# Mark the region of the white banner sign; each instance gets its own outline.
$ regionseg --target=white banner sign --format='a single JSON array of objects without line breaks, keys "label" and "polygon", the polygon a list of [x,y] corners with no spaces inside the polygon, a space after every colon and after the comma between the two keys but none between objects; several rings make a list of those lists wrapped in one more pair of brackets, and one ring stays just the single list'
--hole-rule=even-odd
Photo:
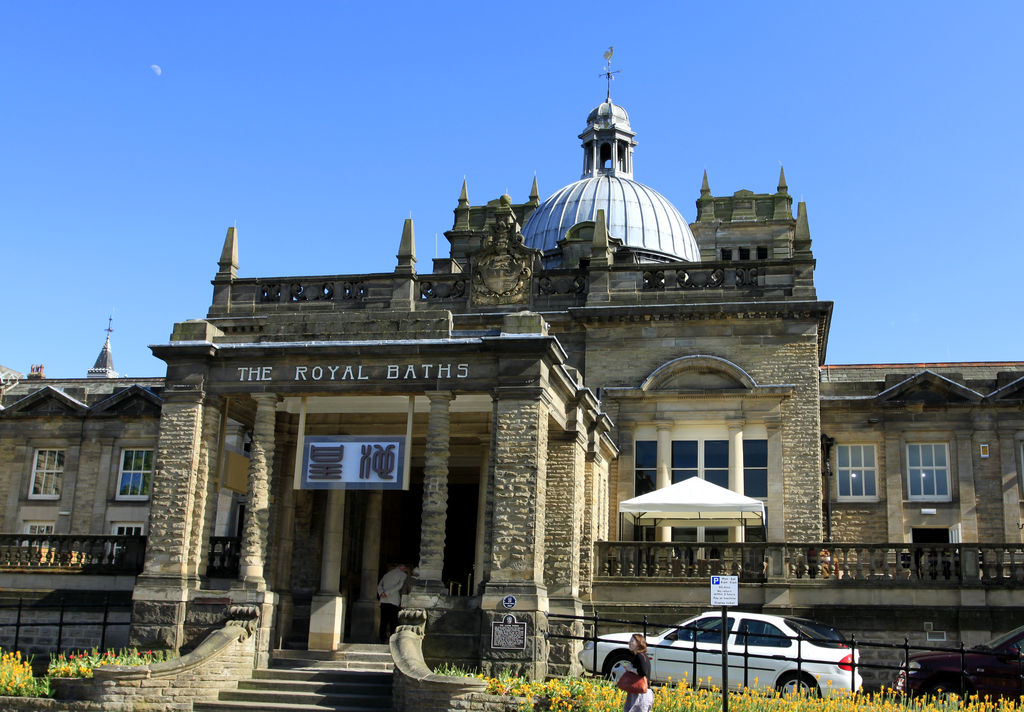
[{"label": "white banner sign", "polygon": [[300,489],[353,489],[408,490],[408,475],[405,470],[405,438],[397,436],[308,436],[304,438]]}]

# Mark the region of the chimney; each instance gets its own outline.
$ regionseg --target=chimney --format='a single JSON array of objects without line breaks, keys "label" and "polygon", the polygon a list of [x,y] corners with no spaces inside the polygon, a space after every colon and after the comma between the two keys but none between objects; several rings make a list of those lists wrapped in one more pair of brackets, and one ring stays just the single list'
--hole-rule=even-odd
[{"label": "chimney", "polygon": [[30,368],[30,373],[28,377],[29,380],[45,379],[44,370],[44,364],[33,364]]}]

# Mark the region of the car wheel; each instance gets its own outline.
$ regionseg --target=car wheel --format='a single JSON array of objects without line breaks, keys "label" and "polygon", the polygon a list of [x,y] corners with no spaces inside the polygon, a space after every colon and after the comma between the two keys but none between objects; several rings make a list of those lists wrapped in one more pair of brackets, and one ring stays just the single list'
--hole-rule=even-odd
[{"label": "car wheel", "polygon": [[779,679],[776,685],[777,691],[783,695],[803,695],[816,697],[820,696],[820,690],[815,680],[808,675],[793,672],[786,674]]},{"label": "car wheel", "polygon": [[632,657],[631,653],[620,649],[609,654],[605,660],[603,668],[603,673],[606,678],[617,680],[621,673],[622,669],[629,664]]}]

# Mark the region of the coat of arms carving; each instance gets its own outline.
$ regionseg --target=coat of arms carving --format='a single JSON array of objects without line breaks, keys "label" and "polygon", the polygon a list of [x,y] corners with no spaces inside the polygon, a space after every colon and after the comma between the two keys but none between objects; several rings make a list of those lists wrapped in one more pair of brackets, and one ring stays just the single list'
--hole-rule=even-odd
[{"label": "coat of arms carving", "polygon": [[529,303],[534,261],[539,251],[524,246],[523,237],[510,207],[503,196],[502,204],[491,230],[491,235],[486,239],[482,248],[473,257],[472,300],[475,305],[495,305],[524,304]]}]

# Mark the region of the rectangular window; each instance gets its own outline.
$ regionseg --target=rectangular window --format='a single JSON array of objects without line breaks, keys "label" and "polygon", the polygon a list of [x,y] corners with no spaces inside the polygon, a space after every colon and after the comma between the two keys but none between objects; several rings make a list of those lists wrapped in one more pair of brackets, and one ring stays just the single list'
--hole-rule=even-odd
[{"label": "rectangular window", "polygon": [[739,260],[746,261],[750,259],[750,248],[746,247],[739,247],[738,250],[739,256]]},{"label": "rectangular window", "polygon": [[943,443],[909,443],[907,447],[908,479],[908,492],[910,500],[950,500],[948,457],[947,445]]},{"label": "rectangular window", "polygon": [[698,441],[672,441],[672,483],[674,484],[699,475],[698,468]]},{"label": "rectangular window", "polygon": [[121,468],[119,478],[118,499],[144,499],[149,498],[153,471],[153,449],[124,449],[122,453]]},{"label": "rectangular window", "polygon": [[29,498],[58,499],[61,493],[62,481],[64,471],[65,451],[61,449],[41,449],[35,451],[32,481]]},{"label": "rectangular window", "polygon": [[634,497],[656,490],[657,446],[656,441],[635,441],[635,482]]},{"label": "rectangular window", "polygon": [[756,249],[757,259],[762,260],[768,259],[768,248],[765,246],[758,246]]},{"label": "rectangular window", "polygon": [[53,533],[54,529],[54,522],[45,522],[36,521],[32,522],[25,522],[23,532],[24,534],[35,535],[48,535]]},{"label": "rectangular window", "polygon": [[143,525],[136,523],[113,523],[112,528],[112,534],[119,536],[141,536],[143,533]]},{"label": "rectangular window", "polygon": [[712,483],[727,489],[729,485],[729,444],[727,440],[706,440],[704,444],[704,479]]},{"label": "rectangular window", "polygon": [[838,490],[838,499],[877,499],[875,445],[837,445],[836,453]]},{"label": "rectangular window", "polygon": [[722,261],[732,261],[732,250],[729,248],[721,248],[721,257]]},{"label": "rectangular window", "polygon": [[767,440],[762,439],[758,440],[743,440],[744,494],[749,497],[760,498],[768,498],[767,490],[768,456]]}]

